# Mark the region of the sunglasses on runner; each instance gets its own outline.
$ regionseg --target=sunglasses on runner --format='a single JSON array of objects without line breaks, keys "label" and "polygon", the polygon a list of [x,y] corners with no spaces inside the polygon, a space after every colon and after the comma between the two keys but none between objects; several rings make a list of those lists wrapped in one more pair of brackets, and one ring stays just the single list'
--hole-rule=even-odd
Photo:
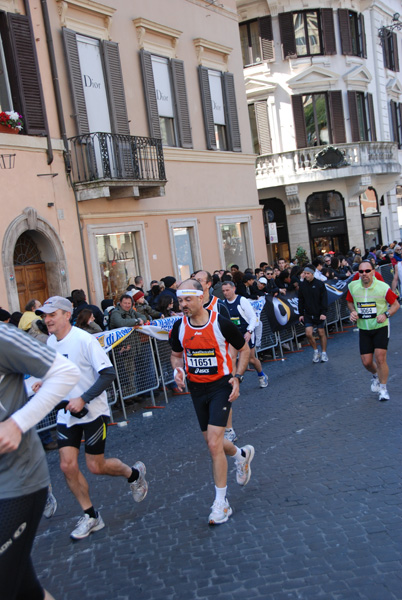
[{"label": "sunglasses on runner", "polygon": [[359,268],[359,273],[364,274],[364,273],[367,274],[371,272],[372,270],[373,269],[368,269],[360,270]]}]

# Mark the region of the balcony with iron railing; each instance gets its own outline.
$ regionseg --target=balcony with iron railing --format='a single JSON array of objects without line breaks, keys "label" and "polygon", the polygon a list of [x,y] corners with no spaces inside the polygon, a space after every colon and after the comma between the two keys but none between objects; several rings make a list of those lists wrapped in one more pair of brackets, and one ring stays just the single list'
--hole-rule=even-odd
[{"label": "balcony with iron railing", "polygon": [[256,160],[256,180],[258,189],[287,185],[293,185],[331,179],[369,175],[398,175],[401,171],[401,166],[398,155],[398,145],[394,142],[358,142],[354,143],[336,144],[336,149],[344,155],[343,160],[337,168],[330,165],[323,166],[317,163],[317,155],[327,147],[319,146],[272,154],[258,156]]},{"label": "balcony with iron railing", "polygon": [[166,178],[162,143],[161,139],[97,132],[73,137],[69,139],[71,151],[71,174],[73,183],[80,201],[104,197],[110,198],[133,197],[139,198],[163,196]]}]

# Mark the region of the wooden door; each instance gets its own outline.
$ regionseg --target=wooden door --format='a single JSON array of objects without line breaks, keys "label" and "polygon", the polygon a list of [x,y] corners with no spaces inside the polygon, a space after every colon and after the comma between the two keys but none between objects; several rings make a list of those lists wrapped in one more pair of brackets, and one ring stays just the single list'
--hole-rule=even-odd
[{"label": "wooden door", "polygon": [[27,302],[32,299],[37,299],[43,304],[49,296],[48,291],[45,263],[36,263],[23,266],[15,266],[15,274],[19,299],[21,312],[24,312]]}]

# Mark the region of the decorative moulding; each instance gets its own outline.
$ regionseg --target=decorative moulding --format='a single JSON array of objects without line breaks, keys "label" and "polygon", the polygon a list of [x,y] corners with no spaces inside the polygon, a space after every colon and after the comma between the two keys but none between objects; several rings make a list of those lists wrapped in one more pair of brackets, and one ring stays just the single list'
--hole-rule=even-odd
[{"label": "decorative moulding", "polygon": [[87,35],[98,39],[111,40],[110,32],[112,17],[116,9],[112,8],[91,0],[57,0],[61,26],[71,29],[83,35]]},{"label": "decorative moulding", "polygon": [[134,19],[133,22],[137,32],[138,42],[140,48],[157,54],[162,54],[171,58],[175,58],[177,49],[178,39],[183,32],[149,20],[141,17],[140,18]]},{"label": "decorative moulding", "polygon": [[10,13],[20,13],[20,11],[17,6],[16,0],[0,0],[0,10],[3,10]]},{"label": "decorative moulding", "polygon": [[198,64],[207,67],[222,70],[222,67],[227,70],[228,64],[229,56],[232,51],[232,48],[201,38],[197,38],[193,40],[196,51]]},{"label": "decorative moulding", "polygon": [[398,79],[394,78],[387,82],[386,87],[387,96],[391,99],[397,102],[399,102],[400,96],[402,93],[402,86]]},{"label": "decorative moulding", "polygon": [[348,89],[351,89],[355,91],[367,91],[369,83],[372,81],[372,77],[368,69],[364,65],[359,65],[344,75],[343,78],[346,84]]},{"label": "decorative moulding", "polygon": [[245,77],[245,84],[247,100],[250,101],[266,99],[269,95],[274,94],[278,84],[272,81],[268,81],[263,75],[259,77]]},{"label": "decorative moulding", "polygon": [[337,84],[339,77],[337,73],[316,65],[314,65],[288,80],[288,85],[291,90],[309,90],[309,92],[325,90],[331,89]]}]

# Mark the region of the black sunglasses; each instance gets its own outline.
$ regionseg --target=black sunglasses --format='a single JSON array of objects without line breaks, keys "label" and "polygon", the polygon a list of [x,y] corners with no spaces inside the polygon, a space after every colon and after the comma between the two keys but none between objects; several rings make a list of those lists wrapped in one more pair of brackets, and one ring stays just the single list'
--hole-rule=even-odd
[{"label": "black sunglasses", "polygon": [[371,270],[373,269],[368,269],[360,270],[359,268],[359,273],[363,273],[361,274],[365,273],[367,274],[373,271]]}]

